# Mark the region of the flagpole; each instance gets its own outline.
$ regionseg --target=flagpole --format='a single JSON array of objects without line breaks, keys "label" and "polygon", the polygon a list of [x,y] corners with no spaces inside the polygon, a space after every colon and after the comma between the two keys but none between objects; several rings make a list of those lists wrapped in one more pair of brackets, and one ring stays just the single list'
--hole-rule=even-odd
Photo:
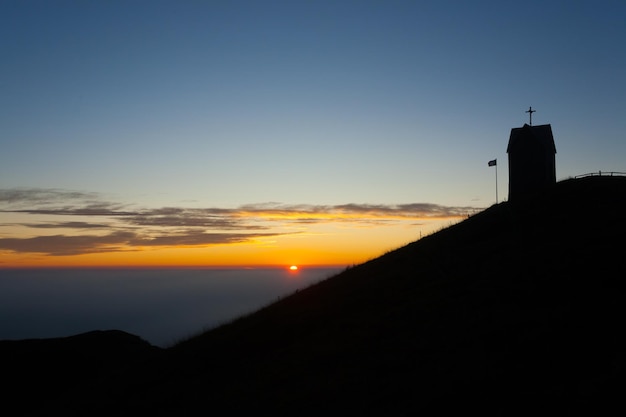
[{"label": "flagpole", "polygon": [[490,167],[495,166],[496,170],[495,171],[495,176],[496,194],[496,204],[498,204],[498,190],[497,171],[497,158],[492,160],[491,159],[488,163],[489,168]]},{"label": "flagpole", "polygon": [[498,172],[497,163],[497,159],[496,161],[495,168],[496,168],[495,172],[495,176],[496,194],[496,204],[498,204],[498,189],[497,170]]}]

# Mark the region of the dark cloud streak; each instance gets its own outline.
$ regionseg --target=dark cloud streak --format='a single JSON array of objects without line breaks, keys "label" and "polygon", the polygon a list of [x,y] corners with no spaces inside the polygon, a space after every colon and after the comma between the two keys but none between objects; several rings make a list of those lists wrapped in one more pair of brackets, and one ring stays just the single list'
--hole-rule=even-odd
[{"label": "dark cloud streak", "polygon": [[376,217],[393,216],[404,217],[408,218],[425,217],[431,218],[462,217],[477,211],[476,207],[455,207],[445,206],[429,203],[416,203],[391,205],[377,204],[361,204],[353,203],[338,205],[282,205],[274,203],[255,205],[254,204],[241,206],[239,210],[243,212],[252,214],[256,213],[263,214],[288,215],[298,213],[306,214],[307,213],[320,215],[339,216],[348,214],[361,215],[368,215]]},{"label": "dark cloud streak", "polygon": [[133,232],[115,232],[104,236],[90,235],[69,236],[65,235],[39,236],[28,238],[0,238],[0,249],[18,253],[39,253],[51,256],[65,256],[112,252],[124,252],[140,250],[145,247],[198,247],[248,242],[258,238],[271,237],[280,234],[274,233],[245,234],[241,233],[205,233],[192,231],[181,234],[170,234],[151,237],[143,237]]},{"label": "dark cloud streak", "polygon": [[58,222],[36,223],[24,223],[20,225],[32,228],[47,229],[56,229],[60,228],[67,229],[106,229],[112,227],[110,225],[99,223],[80,222],[76,221],[69,222]]},{"label": "dark cloud streak", "polygon": [[72,191],[57,189],[25,188],[16,188],[12,189],[0,189],[0,203],[9,204],[53,204],[58,202],[79,201],[93,200],[97,198],[97,194],[84,192]]},{"label": "dark cloud streak", "polygon": [[40,236],[29,238],[0,238],[0,249],[22,253],[40,253],[53,256],[76,255],[91,253],[114,252],[122,251],[124,246],[135,236],[131,233],[123,232],[117,232],[103,236],[91,236],[87,235],[71,236],[62,235],[44,236]]}]

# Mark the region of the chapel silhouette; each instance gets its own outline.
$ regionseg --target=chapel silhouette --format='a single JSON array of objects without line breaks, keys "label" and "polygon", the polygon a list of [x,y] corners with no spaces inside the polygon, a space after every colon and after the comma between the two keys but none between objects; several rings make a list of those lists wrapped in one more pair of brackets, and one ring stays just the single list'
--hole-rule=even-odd
[{"label": "chapel silhouette", "polygon": [[517,201],[546,190],[555,185],[556,181],[555,159],[556,149],[550,124],[532,126],[532,107],[527,112],[531,114],[530,124],[525,124],[520,128],[512,128],[507,149],[509,169],[509,201]]}]

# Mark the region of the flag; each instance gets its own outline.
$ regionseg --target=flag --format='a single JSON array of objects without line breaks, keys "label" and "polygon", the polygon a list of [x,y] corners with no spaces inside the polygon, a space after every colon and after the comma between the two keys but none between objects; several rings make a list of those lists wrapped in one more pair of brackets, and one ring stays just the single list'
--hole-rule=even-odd
[{"label": "flag", "polygon": [[495,160],[490,160],[488,163],[488,165],[489,167],[494,166],[498,165],[497,164],[497,159],[493,159]]}]

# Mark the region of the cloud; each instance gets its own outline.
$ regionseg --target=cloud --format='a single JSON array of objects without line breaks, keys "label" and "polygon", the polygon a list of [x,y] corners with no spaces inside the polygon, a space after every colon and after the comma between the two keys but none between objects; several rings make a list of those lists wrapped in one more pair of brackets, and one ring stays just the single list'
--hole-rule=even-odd
[{"label": "cloud", "polygon": [[90,193],[57,189],[25,188],[16,188],[12,189],[0,189],[0,204],[10,204],[14,205],[29,204],[52,204],[61,202],[93,200],[97,198],[97,193]]},{"label": "cloud", "polygon": [[[429,203],[391,204],[362,204],[352,203],[337,205],[283,204],[275,202],[245,205],[234,208],[201,208],[167,207],[143,209],[100,199],[98,194],[57,189],[0,189],[0,212],[34,216],[35,221],[21,222],[20,226],[35,230],[63,229],[63,233],[42,236],[32,232],[30,237],[0,238],[0,249],[15,252],[41,253],[53,256],[137,250],[148,247],[205,246],[247,242],[262,237],[277,236],[301,232],[303,227],[324,223],[351,224],[361,227],[384,227],[408,221],[411,226],[426,220],[464,217],[478,210],[472,207],[450,207]],[[49,216],[81,217],[80,220],[51,221]],[[90,230],[111,231],[107,234],[84,234]],[[36,221],[37,216],[46,215],[46,221]],[[84,221],[85,217],[107,221]],[[75,230],[76,234],[67,233],[67,229]],[[15,226],[14,223],[0,226]]]},{"label": "cloud", "polygon": [[0,238],[0,250],[22,253],[38,253],[53,256],[65,256],[111,252],[121,252],[136,251],[146,247],[197,247],[247,242],[259,238],[277,236],[277,233],[244,234],[232,233],[205,233],[194,231],[190,231],[186,233],[168,234],[151,237],[144,236],[131,232],[116,232],[106,235],[83,235],[71,236],[65,235],[39,236],[28,238]]},{"label": "cloud", "polygon": [[428,203],[420,203],[389,205],[379,204],[358,204],[354,203],[338,205],[283,205],[275,203],[243,205],[239,209],[241,213],[254,214],[265,217],[283,217],[294,218],[304,221],[310,221],[316,219],[330,220],[335,219],[340,220],[348,218],[376,219],[385,218],[407,219],[428,218],[439,218],[462,217],[477,210],[473,207],[451,207]]},{"label": "cloud", "polygon": [[134,246],[160,246],[164,247],[187,246],[205,246],[223,244],[241,243],[251,241],[258,238],[271,237],[285,234],[283,233],[209,233],[193,231],[180,234],[172,234],[157,236],[149,238],[138,238],[128,243]]},{"label": "cloud", "polygon": [[90,192],[71,191],[59,189],[21,188],[13,189],[0,189],[0,211],[30,214],[51,215],[86,216],[124,216],[133,215],[132,211],[125,210],[126,205],[113,202],[102,201],[98,194]]},{"label": "cloud", "polygon": [[116,252],[124,250],[124,246],[135,237],[134,234],[125,232],[117,232],[103,236],[91,236],[87,235],[69,236],[65,235],[39,236],[28,238],[0,238],[0,249],[22,253],[40,253],[54,256],[69,255],[77,255],[89,253]]},{"label": "cloud", "polygon": [[40,208],[18,209],[6,209],[1,211],[19,213],[45,215],[72,216],[94,216],[115,217],[136,215],[138,213],[131,211],[122,211],[119,205],[110,205],[98,204],[81,207],[71,207],[71,206],[55,208]]},{"label": "cloud", "polygon": [[225,230],[258,230],[267,228],[259,225],[246,224],[245,221],[235,214],[237,210],[219,209],[211,208],[203,209],[174,208],[170,207],[151,210],[145,210],[137,212],[131,215],[124,216],[124,221],[130,224],[138,226],[173,227],[194,227]]},{"label": "cloud", "polygon": [[111,226],[106,224],[100,223],[93,223],[77,221],[72,221],[68,222],[57,222],[35,223],[24,223],[20,225],[32,228],[47,229],[56,229],[60,228],[65,229],[103,229],[108,228]]}]

